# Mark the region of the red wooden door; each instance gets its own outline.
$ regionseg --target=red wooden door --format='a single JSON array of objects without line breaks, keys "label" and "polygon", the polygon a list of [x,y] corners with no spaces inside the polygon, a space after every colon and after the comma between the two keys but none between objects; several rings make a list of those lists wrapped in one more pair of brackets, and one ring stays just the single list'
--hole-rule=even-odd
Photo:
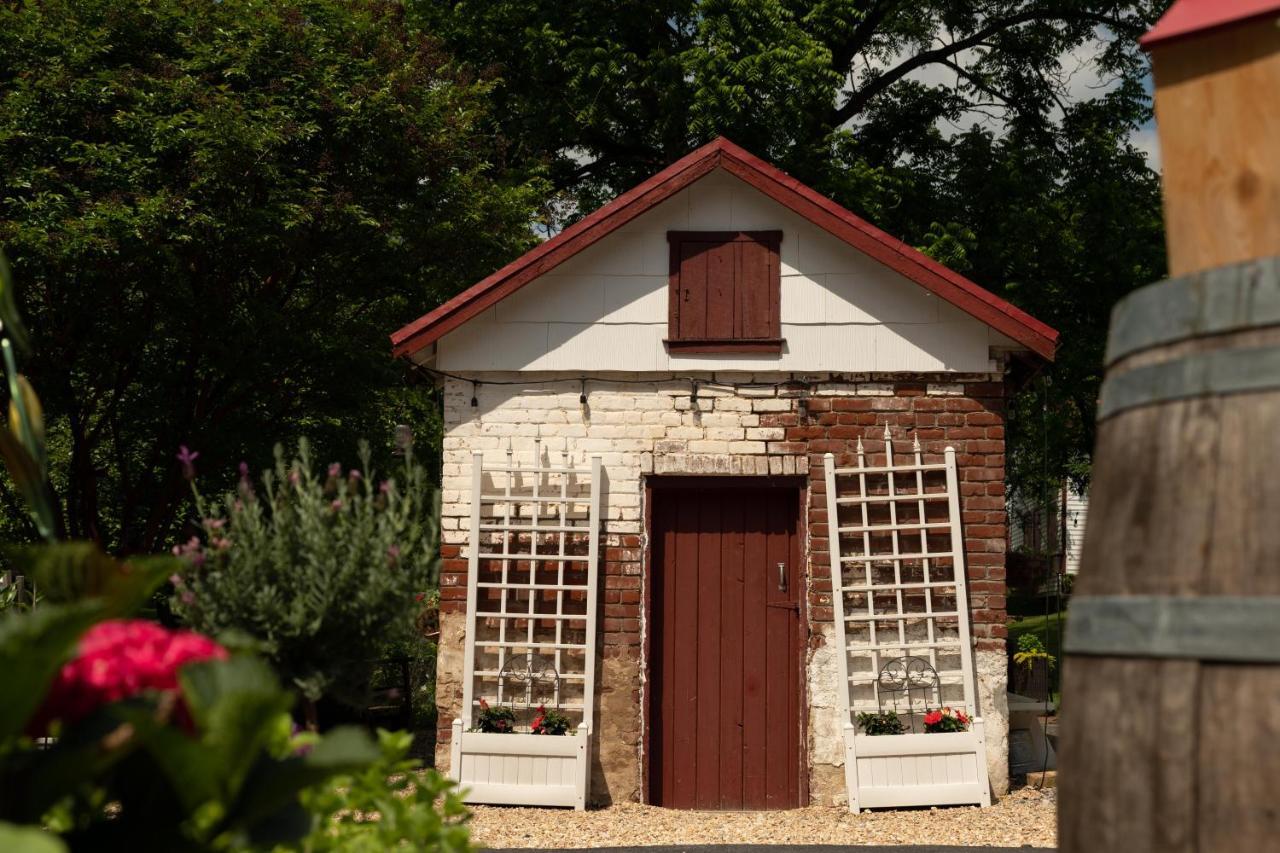
[{"label": "red wooden door", "polygon": [[652,804],[689,809],[779,809],[800,806],[801,731],[800,586],[798,532],[799,496],[796,488],[765,487],[748,481],[730,486],[681,485],[654,489],[652,507],[652,570],[649,794]]}]

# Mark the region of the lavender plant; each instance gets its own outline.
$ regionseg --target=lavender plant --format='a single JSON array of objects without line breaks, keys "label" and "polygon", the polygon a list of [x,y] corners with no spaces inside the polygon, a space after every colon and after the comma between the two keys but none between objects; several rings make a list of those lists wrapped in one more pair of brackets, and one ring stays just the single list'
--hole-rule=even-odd
[{"label": "lavender plant", "polygon": [[194,464],[197,454],[184,448],[179,457],[193,483],[202,532],[173,549],[186,560],[186,569],[173,578],[175,612],[198,630],[216,636],[247,636],[303,696],[310,714],[321,695],[356,703],[363,697],[373,662],[389,644],[421,642],[413,630],[424,596],[438,580],[438,497],[421,466],[414,463],[411,442],[406,442],[398,469],[384,479],[371,470],[368,444],[360,445],[360,468],[345,470],[336,462],[317,474],[306,441],[301,439],[291,460],[277,444],[274,469],[264,471],[257,487],[243,462],[237,489],[212,501],[195,489]]}]

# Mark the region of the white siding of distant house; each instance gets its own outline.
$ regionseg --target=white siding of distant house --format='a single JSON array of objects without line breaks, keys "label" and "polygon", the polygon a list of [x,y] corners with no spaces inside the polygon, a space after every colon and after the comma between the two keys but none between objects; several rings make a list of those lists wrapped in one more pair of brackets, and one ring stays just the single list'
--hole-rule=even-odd
[{"label": "white siding of distant house", "polygon": [[1052,506],[1049,513],[1053,527],[1046,538],[1042,529],[1038,538],[1034,529],[1037,524],[1043,524],[1039,501],[1027,499],[1020,495],[1011,500],[1008,505],[1009,523],[1009,549],[1014,552],[1025,546],[1031,548],[1036,541],[1047,544],[1048,549],[1054,553],[1059,553],[1059,540],[1065,531],[1065,546],[1062,550],[1065,557],[1065,572],[1072,574],[1078,572],[1084,538],[1088,501],[1087,494],[1078,494],[1067,484],[1064,517],[1059,506],[1062,501],[1062,491],[1051,496]]},{"label": "white siding of distant house", "polygon": [[1085,522],[1088,505],[1088,498],[1086,494],[1078,494],[1069,488],[1067,492],[1065,525],[1066,535],[1066,553],[1065,570],[1069,573],[1073,574],[1079,571],[1085,528]]},{"label": "white siding of distant house", "polygon": [[[649,371],[766,370],[866,373],[877,372],[940,372],[987,373],[998,369],[991,357],[991,347],[1016,346],[1008,338],[808,222],[731,175],[717,170],[536,280],[439,341],[435,365],[444,371],[540,370]],[[668,355],[662,341],[667,336],[669,251],[666,233],[671,230],[766,230],[781,229],[781,324],[786,343],[782,355]]]}]

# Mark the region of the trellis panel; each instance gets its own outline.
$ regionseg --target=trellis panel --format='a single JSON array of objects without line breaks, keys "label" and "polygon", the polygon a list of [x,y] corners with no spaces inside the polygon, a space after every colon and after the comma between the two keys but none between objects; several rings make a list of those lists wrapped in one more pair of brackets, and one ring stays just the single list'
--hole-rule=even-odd
[{"label": "trellis panel", "polygon": [[[486,464],[482,454],[473,454],[468,584],[462,714],[453,723],[451,774],[462,784],[467,802],[525,805],[561,805],[584,809],[588,789],[595,669],[601,459],[593,456],[587,468],[573,468],[566,457],[559,466],[543,462],[540,443],[535,443],[533,465],[518,465],[509,446],[505,464]],[[491,708],[511,708],[517,720],[515,733],[475,732],[483,702]],[[535,735],[529,729],[539,705],[564,713],[571,721],[571,732],[565,735]]]},{"label": "trellis panel", "polygon": [[[859,439],[854,466],[838,467],[833,453],[824,456],[832,586],[841,683],[838,687],[846,749],[846,779],[851,809],[966,803],[990,804],[983,724],[977,704],[955,452],[947,446],[941,462],[926,459],[918,440],[914,441],[907,461],[896,461],[891,434],[886,427],[883,464],[872,464]],[[909,734],[871,736],[857,733],[858,712],[897,711],[911,729]],[[965,711],[972,719],[969,732],[924,734],[923,712],[945,706]],[[929,673],[903,694],[885,691],[895,680],[885,676],[887,665]]]}]

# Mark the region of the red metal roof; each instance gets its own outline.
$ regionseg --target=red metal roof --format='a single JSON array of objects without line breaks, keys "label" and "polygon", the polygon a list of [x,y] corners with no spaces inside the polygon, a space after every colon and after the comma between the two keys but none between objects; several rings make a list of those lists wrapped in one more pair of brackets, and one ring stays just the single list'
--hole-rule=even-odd
[{"label": "red metal roof", "polygon": [[1271,13],[1280,15],[1280,0],[1177,0],[1145,35],[1140,40],[1140,44],[1147,49],[1171,40],[1206,31]]},{"label": "red metal roof", "polygon": [[1053,360],[1059,333],[1011,304],[890,235],[721,136],[703,146],[418,319],[390,335],[394,356],[401,357],[417,352],[537,278],[717,168],[724,169],[812,223],[1047,359]]}]

